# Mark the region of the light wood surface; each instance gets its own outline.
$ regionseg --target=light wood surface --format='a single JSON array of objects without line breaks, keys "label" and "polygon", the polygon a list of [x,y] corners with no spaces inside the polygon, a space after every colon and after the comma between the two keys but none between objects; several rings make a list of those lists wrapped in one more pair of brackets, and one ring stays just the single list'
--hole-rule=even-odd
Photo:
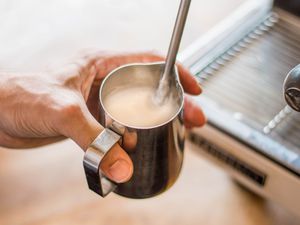
[{"label": "light wood surface", "polygon": [[[126,225],[146,224],[157,225],[178,224],[237,225],[292,225],[300,223],[297,219],[276,204],[262,199],[242,188],[230,179],[225,173],[201,158],[189,143],[186,148],[185,160],[181,176],[173,187],[162,195],[147,200],[131,200],[112,194],[103,199],[88,190],[82,166],[83,152],[72,141],[68,140],[56,144],[32,150],[9,150],[0,148],[0,225],[49,225],[80,224],[115,225],[119,224]],[[169,0],[89,0],[59,0],[47,1],[29,0],[25,1],[3,0],[0,4],[0,66],[6,70],[29,71],[39,70],[50,63],[57,62],[83,48],[126,51],[155,49],[162,52],[166,51],[170,35],[179,1]],[[184,47],[227,15],[243,1],[239,0],[223,0],[205,1],[195,0],[193,2],[183,42]]]}]

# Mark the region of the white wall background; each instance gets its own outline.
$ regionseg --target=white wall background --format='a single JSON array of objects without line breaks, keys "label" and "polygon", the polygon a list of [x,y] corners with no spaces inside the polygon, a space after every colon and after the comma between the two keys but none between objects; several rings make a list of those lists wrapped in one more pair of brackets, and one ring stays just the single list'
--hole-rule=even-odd
[{"label": "white wall background", "polygon": [[[31,0],[0,0],[0,69],[19,70],[39,69],[49,62],[58,61],[63,57],[73,55],[82,49],[95,49],[125,51],[148,50],[157,50],[164,53],[167,49],[180,0],[55,0],[49,1]],[[182,47],[186,46],[193,40],[227,15],[244,0],[193,0],[191,6],[189,17],[183,39]]]}]

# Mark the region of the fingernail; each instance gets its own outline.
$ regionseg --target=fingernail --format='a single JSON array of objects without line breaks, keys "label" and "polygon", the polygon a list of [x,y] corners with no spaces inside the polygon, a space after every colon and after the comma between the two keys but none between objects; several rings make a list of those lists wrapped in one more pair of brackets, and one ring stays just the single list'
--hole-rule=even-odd
[{"label": "fingernail", "polygon": [[124,160],[117,160],[116,162],[111,165],[108,171],[111,177],[111,179],[117,182],[124,182],[128,180],[130,178],[131,174],[131,168],[129,164]]},{"label": "fingernail", "polygon": [[201,85],[197,82],[197,84],[199,91],[198,91],[200,95],[202,93],[202,89]]}]

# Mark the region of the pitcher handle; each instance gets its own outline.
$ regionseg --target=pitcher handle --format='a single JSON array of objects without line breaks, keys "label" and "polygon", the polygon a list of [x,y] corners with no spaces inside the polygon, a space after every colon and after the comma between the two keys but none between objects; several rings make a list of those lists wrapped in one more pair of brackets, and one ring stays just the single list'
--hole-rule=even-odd
[{"label": "pitcher handle", "polygon": [[121,136],[116,133],[108,128],[105,128],[95,139],[89,146],[84,155],[83,164],[85,172],[88,185],[91,190],[103,197],[104,197],[114,190],[117,186],[117,184],[106,177],[103,173],[100,168],[100,164],[102,160],[106,153],[110,151],[113,146],[121,140]]}]

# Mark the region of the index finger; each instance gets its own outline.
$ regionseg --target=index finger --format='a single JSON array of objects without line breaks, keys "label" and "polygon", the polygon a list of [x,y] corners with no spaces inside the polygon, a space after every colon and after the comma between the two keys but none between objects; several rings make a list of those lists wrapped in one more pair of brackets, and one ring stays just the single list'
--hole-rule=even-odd
[{"label": "index finger", "polygon": [[184,67],[181,64],[177,63],[178,70],[181,84],[182,84],[183,88],[187,94],[197,95],[201,94],[202,90],[202,89],[200,86],[200,85],[191,73]]}]

